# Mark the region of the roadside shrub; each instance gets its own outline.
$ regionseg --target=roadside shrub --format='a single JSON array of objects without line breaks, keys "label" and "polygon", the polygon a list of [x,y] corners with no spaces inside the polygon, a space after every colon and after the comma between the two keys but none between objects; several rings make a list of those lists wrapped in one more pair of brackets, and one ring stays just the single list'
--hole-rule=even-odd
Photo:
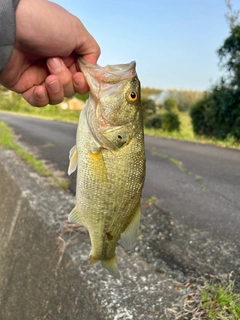
[{"label": "roadside shrub", "polygon": [[225,84],[223,81],[213,87],[211,92],[193,106],[190,112],[190,115],[192,120],[193,130],[196,135],[203,135],[209,137],[218,139],[223,140],[229,137],[232,137],[237,140],[240,140],[240,88],[235,87],[235,88],[228,84]]},{"label": "roadside shrub", "polygon": [[155,102],[151,99],[142,99],[142,106],[144,113],[144,119],[148,119],[146,118],[150,117],[156,113],[156,106]]},{"label": "roadside shrub", "polygon": [[164,105],[164,109],[168,112],[178,113],[179,112],[178,107],[177,101],[174,99],[168,98],[170,99],[165,100]]},{"label": "roadside shrub", "polygon": [[161,115],[157,114],[158,115],[154,115],[150,117],[145,120],[145,124],[146,128],[150,128],[159,129],[162,127],[162,119]]},{"label": "roadside shrub", "polygon": [[211,108],[211,98],[210,96],[206,94],[204,98],[200,100],[194,105],[192,107],[190,111],[190,114],[192,122],[193,130],[196,135],[204,135],[208,137],[210,137],[213,135],[214,115]]},{"label": "roadside shrub", "polygon": [[179,115],[175,113],[171,112],[167,112],[162,115],[162,128],[166,131],[171,132],[177,130],[175,131],[180,131],[180,124]]}]

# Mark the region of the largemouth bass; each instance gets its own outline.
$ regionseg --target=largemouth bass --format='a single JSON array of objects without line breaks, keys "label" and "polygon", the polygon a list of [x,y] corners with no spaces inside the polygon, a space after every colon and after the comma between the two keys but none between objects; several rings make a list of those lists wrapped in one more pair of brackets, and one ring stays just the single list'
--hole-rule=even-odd
[{"label": "largemouth bass", "polygon": [[79,57],[78,62],[90,88],[89,98],[80,115],[77,131],[76,144],[70,151],[69,157],[70,161],[68,172],[70,174],[77,169],[76,205],[69,216],[69,221],[86,227],[89,232],[92,247],[89,257],[89,263],[101,262],[104,267],[115,277],[120,277],[116,262],[115,248],[119,239],[125,248],[129,249],[133,247],[137,236],[140,218],[140,199],[145,177],[145,157],[144,146],[143,113],[140,94],[140,84],[135,69],[136,63],[132,62],[128,64],[110,65],[103,68],[97,65],[91,65]]}]

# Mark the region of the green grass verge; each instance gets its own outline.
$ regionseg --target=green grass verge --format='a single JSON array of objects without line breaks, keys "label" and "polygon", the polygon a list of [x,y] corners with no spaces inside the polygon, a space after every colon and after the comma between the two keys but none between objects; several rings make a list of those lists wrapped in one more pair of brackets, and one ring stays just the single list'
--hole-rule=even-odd
[{"label": "green grass verge", "polygon": [[52,106],[49,105],[45,107],[39,108],[30,106],[21,96],[16,94],[12,92],[11,97],[7,97],[0,93],[0,110],[3,111],[25,115],[30,116],[50,119],[51,120],[55,120],[69,122],[77,123],[78,122],[80,111],[65,110],[61,109],[58,105]]},{"label": "green grass verge", "polygon": [[240,149],[240,143],[236,141],[231,137],[225,140],[221,141],[216,139],[212,139],[204,137],[195,136],[193,132],[192,126],[191,119],[188,113],[179,113],[179,116],[181,124],[180,131],[167,132],[160,129],[153,129],[145,128],[145,133],[149,135],[152,135],[167,138],[188,141],[195,142],[205,144],[218,145],[216,146],[234,148]]},{"label": "green grass verge", "polygon": [[6,149],[13,150],[18,156],[24,160],[37,172],[42,175],[46,177],[51,177],[51,178],[56,186],[66,189],[68,189],[68,184],[69,183],[64,180],[59,178],[46,168],[44,162],[40,160],[36,160],[35,157],[27,152],[20,146],[14,141],[14,134],[12,130],[3,122],[0,122],[0,146]]},{"label": "green grass verge", "polygon": [[234,292],[234,283],[232,280],[229,284],[225,282],[218,284],[214,284],[212,285],[208,284],[202,289],[201,294],[201,299],[202,307],[205,311],[209,319],[221,319],[226,320],[230,319],[235,320],[240,320],[240,294]]},{"label": "green grass verge", "polygon": [[228,280],[221,278],[216,279],[216,278],[209,281],[203,282],[201,278],[197,279],[195,283],[189,282],[184,285],[187,287],[187,294],[181,298],[180,303],[175,304],[172,310],[170,310],[174,312],[176,320],[194,319],[195,320],[240,320],[240,293],[235,291],[234,285],[234,281],[230,279],[231,277],[231,273]]}]

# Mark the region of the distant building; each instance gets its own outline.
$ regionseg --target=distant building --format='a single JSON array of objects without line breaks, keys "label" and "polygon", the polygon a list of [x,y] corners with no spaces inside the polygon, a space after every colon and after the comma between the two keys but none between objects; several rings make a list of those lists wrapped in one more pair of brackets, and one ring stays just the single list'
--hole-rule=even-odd
[{"label": "distant building", "polygon": [[71,98],[73,99],[65,100],[61,103],[58,105],[62,108],[60,109],[67,110],[82,110],[85,105],[85,102],[76,98]]}]

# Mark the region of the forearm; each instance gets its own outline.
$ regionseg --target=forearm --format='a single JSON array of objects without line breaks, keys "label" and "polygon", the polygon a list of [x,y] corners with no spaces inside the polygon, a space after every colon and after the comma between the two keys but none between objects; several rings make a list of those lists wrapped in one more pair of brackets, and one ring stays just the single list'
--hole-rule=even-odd
[{"label": "forearm", "polygon": [[9,60],[11,56],[15,40],[16,26],[15,14],[15,10],[18,4],[19,0],[0,0],[0,73],[6,65]]}]

